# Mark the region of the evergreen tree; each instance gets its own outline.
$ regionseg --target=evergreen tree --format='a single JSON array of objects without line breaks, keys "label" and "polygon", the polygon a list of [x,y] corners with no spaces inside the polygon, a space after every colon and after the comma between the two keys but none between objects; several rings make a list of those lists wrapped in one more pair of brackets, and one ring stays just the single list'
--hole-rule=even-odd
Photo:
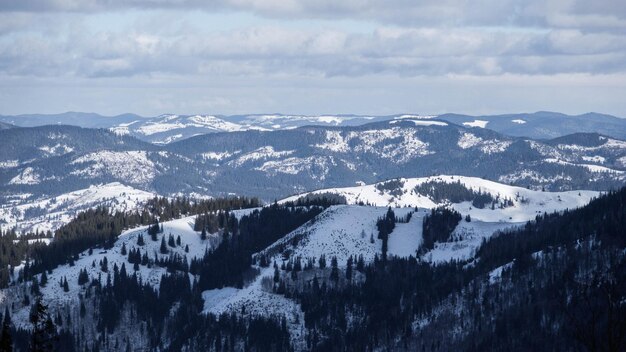
[{"label": "evergreen tree", "polygon": [[137,245],[139,246],[143,246],[145,244],[144,239],[142,234],[139,234],[137,238]]},{"label": "evergreen tree", "polygon": [[203,241],[207,239],[207,233],[206,229],[203,228],[201,234],[201,240]]},{"label": "evergreen tree", "polygon": [[125,243],[123,243],[121,250],[121,255],[126,255],[127,253],[127,251]]},{"label": "evergreen tree", "polygon": [[0,339],[0,352],[13,352],[13,345],[11,327],[11,319],[8,307],[6,307],[4,317]]},{"label": "evergreen tree", "polygon": [[45,287],[48,281],[48,279],[46,271],[44,270],[41,275],[40,281],[40,285],[41,287]]},{"label": "evergreen tree", "polygon": [[42,303],[41,298],[38,298],[34,305],[32,306],[30,314],[30,321],[33,327],[32,337],[31,339],[30,350],[40,352],[57,351],[58,337],[56,328],[48,312],[47,306]]},{"label": "evergreen tree", "polygon": [[326,258],[324,254],[322,254],[319,259],[319,267],[320,269],[324,269],[326,266]]},{"label": "evergreen tree", "polygon": [[165,241],[165,237],[163,235],[160,247],[160,253],[163,254],[167,254],[168,252],[167,246]]},{"label": "evergreen tree", "polygon": [[352,256],[349,256],[348,261],[347,259],[346,274],[346,279],[349,281],[347,282],[351,282],[352,278],[352,273],[353,261]]},{"label": "evergreen tree", "polygon": [[339,278],[338,264],[337,259],[334,255],[331,260],[331,270],[330,279],[336,282]]}]

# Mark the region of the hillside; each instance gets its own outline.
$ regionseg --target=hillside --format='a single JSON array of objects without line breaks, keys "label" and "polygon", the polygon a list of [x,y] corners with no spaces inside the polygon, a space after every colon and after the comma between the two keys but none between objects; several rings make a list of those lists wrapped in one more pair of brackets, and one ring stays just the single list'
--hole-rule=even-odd
[{"label": "hillside", "polygon": [[554,112],[539,111],[541,112],[528,113],[474,116],[458,114],[440,114],[437,118],[454,123],[491,129],[500,133],[511,136],[526,137],[536,139],[550,139],[577,133],[597,133],[619,139],[626,139],[626,119],[604,114],[594,113],[588,113],[580,115],[570,115]]},{"label": "hillside", "polygon": [[[95,130],[64,126],[50,126],[7,130],[0,144],[0,194],[7,196],[22,194],[51,197],[102,183],[120,182],[144,191],[162,194],[224,195],[234,192],[244,195],[260,196],[267,201],[315,189],[350,186],[361,182],[370,183],[398,177],[429,176],[435,174],[456,174],[483,178],[535,189],[558,190],[586,189],[605,190],[619,187],[625,180],[626,142],[599,135],[576,134],[564,140],[544,141],[507,137],[487,129],[463,127],[438,120],[406,118],[347,127],[306,127],[276,131],[248,131],[207,134],[160,146],[142,142],[131,136],[120,136],[104,130]],[[589,139],[595,139],[595,146],[589,147]]]}]

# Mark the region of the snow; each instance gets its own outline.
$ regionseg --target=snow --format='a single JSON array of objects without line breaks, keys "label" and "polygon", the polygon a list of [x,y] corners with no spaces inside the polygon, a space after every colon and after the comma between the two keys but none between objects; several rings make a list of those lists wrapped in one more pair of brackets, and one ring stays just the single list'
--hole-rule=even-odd
[{"label": "snow", "polygon": [[[155,134],[169,132],[176,130],[182,130],[188,128],[201,128],[211,132],[228,132],[245,130],[244,126],[224,120],[215,116],[209,115],[196,115],[187,117],[176,115],[163,115],[134,126],[133,132],[146,136],[150,136]],[[168,137],[159,142],[166,144],[183,137],[182,132]],[[122,131],[129,130],[129,126],[119,125],[113,129]]]},{"label": "snow", "polygon": [[[406,119],[406,121],[410,121],[414,123],[415,125],[420,126],[448,126],[447,122],[439,121],[418,120],[414,119]],[[400,121],[401,120],[394,120],[390,122],[390,124],[394,124]]]},{"label": "snow", "polygon": [[110,151],[105,150],[92,153],[77,158],[71,162],[71,165],[76,165],[87,164],[83,169],[76,170],[71,172],[72,175],[85,176],[92,178],[107,175],[135,184],[146,184],[152,181],[156,175],[156,171],[154,163],[148,159],[147,151],[126,151],[122,152]]},{"label": "snow", "polygon": [[[420,140],[415,135],[416,130],[396,127],[388,129],[368,130],[348,133],[347,141],[354,139],[358,139],[360,143],[356,144],[353,148],[353,151],[377,154],[384,158],[390,159],[400,163],[405,163],[416,157],[428,155],[434,153],[428,150],[429,144]],[[398,142],[381,146],[381,142],[392,139]]]},{"label": "snow", "polygon": [[396,119],[428,119],[435,118],[438,116],[436,115],[417,115],[409,114],[405,114],[393,118]]},{"label": "snow", "polygon": [[497,139],[489,140],[485,140],[469,132],[464,132],[458,140],[457,144],[460,148],[465,149],[479,147],[482,152],[486,154],[491,154],[504,152],[513,142],[507,141],[501,141]]},{"label": "snow", "polygon": [[283,315],[286,319],[292,342],[296,344],[297,350],[304,350],[304,346],[298,346],[304,343],[304,314],[299,304],[281,295],[272,292],[264,288],[262,284],[263,278],[271,279],[273,275],[273,267],[261,269],[261,272],[254,281],[247,286],[241,289],[229,287],[204,291],[202,295],[204,302],[204,314],[211,313],[218,316],[222,314],[232,312],[240,315],[244,311],[243,315],[252,316],[262,316]]},{"label": "snow", "polygon": [[[312,147],[329,150],[335,152],[347,153],[351,152],[362,153],[370,153],[379,155],[384,158],[393,160],[399,163],[405,163],[416,157],[432,154],[432,152],[428,150],[429,144],[420,140],[415,134],[416,130],[409,128],[394,127],[386,129],[353,131],[346,133],[339,131],[326,131],[325,142],[313,145]],[[445,122],[435,121],[418,121],[413,120],[417,124],[424,123],[425,126],[430,125],[438,125]],[[393,139],[395,143],[382,143]]]},{"label": "snow", "polygon": [[0,162],[0,169],[8,168],[12,168],[17,166],[19,165],[19,161],[17,160],[6,160],[8,161],[4,161]]},{"label": "snow", "polygon": [[527,123],[527,121],[520,119],[514,119],[510,121],[517,124],[523,124]]},{"label": "snow", "polygon": [[507,264],[500,266],[493,270],[489,273],[489,280],[491,284],[497,283],[501,278],[503,272],[511,268],[513,264],[514,263],[507,263]]},{"label": "snow", "polygon": [[472,222],[467,222],[463,219],[451,234],[452,241],[440,243],[436,243],[433,249],[422,256],[425,260],[434,264],[446,262],[453,260],[467,260],[472,258],[484,239],[491,237],[495,232],[513,228],[525,224],[525,222],[510,223],[504,222],[486,222],[472,219]]},{"label": "snow", "polygon": [[[376,228],[376,220],[385,215],[388,207],[372,207],[349,205],[339,205],[330,207],[317,217],[315,222],[305,224],[268,247],[260,253],[269,255],[280,264],[283,260],[283,253],[289,252],[292,258],[300,257],[305,258],[313,257],[318,259],[323,253],[329,261],[333,256],[337,257],[339,267],[345,267],[348,256],[363,255],[365,262],[371,262],[376,254],[380,255],[382,245],[381,240],[377,239],[378,232]],[[404,216],[414,209],[408,208],[394,209],[396,216]],[[407,240],[408,235],[401,233],[397,244]],[[418,223],[421,218],[417,218],[410,226]],[[374,244],[369,240],[374,237]]]},{"label": "snow", "polygon": [[[79,212],[102,205],[109,207],[114,211],[128,211],[137,209],[140,205],[145,203],[148,199],[153,198],[155,194],[130,187],[117,182],[107,184],[93,185],[88,188],[59,195],[55,197],[45,197],[33,200],[29,199],[0,205],[0,222],[4,223],[2,227],[9,228],[16,227],[20,232],[45,231],[53,231],[70,221]],[[45,214],[26,217],[25,212],[38,208],[45,209]]]},{"label": "snow", "polygon": [[344,152],[342,153],[349,152],[350,148],[347,142],[343,137],[341,131],[331,130],[327,130],[326,133],[326,143],[318,144],[314,145],[314,147],[322,149],[326,149],[335,152]]},{"label": "snow", "polygon": [[483,142],[482,138],[478,137],[471,133],[463,133],[463,134],[459,139],[457,144],[460,148],[465,149],[471,148],[476,146],[482,143]]},{"label": "snow", "polygon": [[489,122],[490,121],[480,120],[475,120],[471,122],[465,122],[462,124],[469,127],[473,127],[486,128],[486,127]]},{"label": "snow", "polygon": [[554,163],[562,165],[568,165],[582,167],[587,169],[592,172],[601,173],[624,174],[624,171],[612,169],[607,167],[591,164],[578,164],[565,161],[554,158],[548,158],[543,161],[550,163]]},{"label": "snow", "polygon": [[[146,230],[147,226],[140,227],[123,232],[118,238],[113,247],[107,250],[95,249],[90,256],[87,251],[81,253],[74,266],[64,265],[57,267],[48,276],[48,285],[41,288],[43,298],[53,312],[68,305],[75,305],[79,302],[78,297],[79,293],[84,293],[84,289],[78,285],[77,279],[80,271],[85,268],[89,275],[90,280],[97,278],[99,274],[104,283],[108,275],[100,270],[99,262],[105,257],[107,258],[109,273],[112,274],[115,263],[120,268],[124,263],[128,273],[133,274],[133,266],[127,262],[127,255],[121,255],[121,248],[125,244],[127,251],[133,248],[140,248],[142,254],[145,250],[152,260],[153,256],[165,257],[159,251],[162,235],[166,238],[171,233],[174,237],[181,236],[181,245],[174,248],[168,246],[169,251],[186,257],[189,262],[192,258],[204,255],[206,249],[215,246],[220,240],[221,236],[217,234],[210,234],[207,240],[201,240],[199,233],[193,230],[194,216],[193,216],[162,223],[164,232],[159,234],[157,241],[152,241]],[[141,265],[138,274],[144,283],[150,284],[153,288],[158,289],[161,276],[166,273],[167,269],[156,266],[150,268]],[[26,326],[30,307],[24,307],[20,306],[13,311],[13,318],[18,326]],[[58,283],[62,278],[67,278],[70,292],[65,292],[59,288]],[[136,245],[139,234],[143,235],[145,244],[142,248]],[[21,287],[13,286],[3,292],[11,292],[16,291]],[[189,253],[185,253],[184,249],[187,244],[189,248]],[[96,265],[92,267],[94,260]]]},{"label": "snow", "polygon": [[29,185],[38,184],[41,180],[40,175],[31,167],[27,167],[9,181],[9,184],[25,185]]},{"label": "snow", "polygon": [[[306,158],[292,157],[281,160],[264,162],[260,167],[255,168],[255,170],[263,171],[271,175],[275,175],[279,173],[295,175],[307,171],[315,178],[322,180],[324,180],[328,172],[327,158],[320,156],[311,156]],[[322,168],[321,172],[313,172],[313,169]]]},{"label": "snow", "polygon": [[58,144],[57,144],[53,146],[45,146],[39,147],[40,150],[48,154],[53,155],[60,155],[69,153],[73,151],[74,150],[73,148],[66,145]]},{"label": "snow", "polygon": [[574,144],[561,144],[557,145],[557,148],[565,150],[580,151],[594,151],[606,149],[611,150],[617,149],[620,150],[626,149],[626,141],[617,140],[612,138],[600,137],[602,139],[606,142],[598,146],[591,147]]},{"label": "snow", "polygon": [[603,164],[607,161],[606,160],[604,157],[598,155],[593,155],[595,156],[583,156],[581,157],[584,161]]},{"label": "snow", "polygon": [[429,213],[429,209],[419,209],[418,211],[413,213],[409,223],[397,223],[393,231],[389,236],[388,243],[388,255],[392,255],[400,257],[416,256],[417,251],[423,242],[422,229],[423,219],[425,215]]},{"label": "snow", "polygon": [[265,146],[257,149],[251,152],[245,153],[233,161],[229,162],[229,165],[240,166],[248,162],[263,159],[277,158],[290,155],[294,153],[294,150],[277,151],[271,146]]},{"label": "snow", "polygon": [[[386,190],[381,192],[376,186],[385,182],[362,186],[323,189],[288,197],[280,202],[293,201],[307,194],[334,193],[344,196],[349,204],[367,203],[380,206],[432,208],[443,205],[449,205],[463,214],[470,214],[473,219],[491,222],[519,222],[531,220],[539,213],[557,211],[586,205],[593,197],[597,197],[601,193],[594,191],[587,191],[545,192],[530,190],[525,188],[512,186],[474,177],[444,175],[431,177],[413,178],[403,178],[399,179],[403,184],[397,196]],[[434,181],[451,183],[459,181],[468,188],[481,191],[512,200],[513,205],[502,209],[486,207],[482,209],[475,208],[468,202],[454,204],[436,203],[425,195],[415,193],[414,189],[418,185],[430,181]]]},{"label": "snow", "polygon": [[229,153],[231,152],[206,152],[201,154],[202,159],[216,160],[220,160],[228,158],[236,154],[240,153],[240,151]]}]

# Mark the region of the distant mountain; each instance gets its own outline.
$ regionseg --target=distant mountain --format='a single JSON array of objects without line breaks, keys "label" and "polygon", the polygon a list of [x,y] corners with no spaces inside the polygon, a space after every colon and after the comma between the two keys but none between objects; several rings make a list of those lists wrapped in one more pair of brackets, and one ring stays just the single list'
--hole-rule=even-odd
[{"label": "distant mountain", "polygon": [[120,135],[130,135],[147,142],[158,144],[166,144],[202,134],[220,132],[230,132],[252,130],[267,131],[289,129],[310,125],[327,126],[356,126],[368,123],[406,117],[417,117],[417,115],[364,116],[352,115],[322,115],[318,116],[298,115],[264,114],[223,116],[205,115],[186,115],[166,114],[155,117],[144,117],[133,114],[126,114],[110,117],[93,113],[67,112],[68,113],[46,115],[38,114],[11,116],[0,116],[0,123],[8,123],[23,127],[30,127],[48,125],[71,125],[88,128],[106,128]]},{"label": "distant mountain", "polygon": [[133,114],[123,114],[111,117],[99,115],[95,113],[73,112],[67,112],[58,114],[28,114],[8,116],[0,116],[0,122],[8,123],[20,127],[32,127],[48,125],[70,125],[88,128],[109,128],[121,124],[128,123],[143,117]]},{"label": "distant mountain", "polygon": [[2,122],[0,122],[0,130],[8,129],[12,128],[16,127],[8,123]]},{"label": "distant mountain", "polygon": [[455,114],[443,114],[436,118],[470,127],[479,127],[491,129],[504,134],[512,136],[527,137],[537,139],[549,139],[580,132],[597,133],[621,139],[626,139],[626,119],[604,114],[594,113],[588,113],[580,115],[566,115],[561,113],[541,111],[543,112],[481,116],[475,116]]},{"label": "distant mountain", "polygon": [[238,194],[259,196],[267,200],[321,188],[350,186],[359,182],[372,183],[396,177],[420,177],[441,174],[455,174],[480,177],[500,182],[538,189],[561,190],[584,189],[605,190],[621,186],[626,178],[626,142],[597,134],[580,134],[544,142],[527,138],[509,137],[487,129],[465,127],[434,119],[403,119],[371,123],[359,126],[313,126],[274,131],[253,130],[204,134],[161,146],[146,143],[130,136],[122,136],[106,130],[83,129],[69,126],[50,126],[0,131],[0,194],[5,196],[26,193],[34,195],[54,195],[85,188],[91,185],[118,182],[143,190],[163,194],[196,194],[203,195]]},{"label": "distant mountain", "polygon": [[106,128],[118,134],[134,136],[144,141],[159,144],[166,144],[202,134],[221,132],[236,132],[250,130],[270,131],[275,130],[286,130],[306,126],[325,126],[329,127],[350,126],[358,126],[371,123],[410,118],[428,119],[435,118],[468,127],[477,127],[491,129],[506,135],[539,139],[550,139],[576,133],[596,133],[620,139],[626,139],[626,119],[604,114],[590,113],[574,116],[553,112],[544,112],[480,116],[474,116],[457,114],[429,115],[415,115],[411,114],[378,116],[358,115],[289,115],[278,114],[222,115],[186,115],[166,114],[155,117],[144,117],[133,114],[125,114],[109,117],[92,113],[69,112],[61,114],[46,115],[40,114],[9,116],[0,116],[0,129],[3,129],[1,123],[8,123],[16,126],[27,127],[62,124],[90,128]]}]

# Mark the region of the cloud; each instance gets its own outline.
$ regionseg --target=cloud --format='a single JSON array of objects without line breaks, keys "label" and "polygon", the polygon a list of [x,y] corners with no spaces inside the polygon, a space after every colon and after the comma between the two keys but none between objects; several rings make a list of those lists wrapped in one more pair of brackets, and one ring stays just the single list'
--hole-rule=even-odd
[{"label": "cloud", "polygon": [[386,24],[417,26],[505,26],[563,28],[626,28],[626,3],[621,0],[588,1],[584,0],[435,0],[418,1],[406,0],[249,0],[113,0],[4,0],[0,5],[0,11],[53,12],[84,12],[89,13],[130,9],[168,9],[216,11],[242,11],[265,17],[287,19],[302,18],[335,19],[342,18],[374,21]]},{"label": "cloud", "polygon": [[[499,96],[501,90],[509,89],[509,77],[535,79],[551,77],[563,83],[542,91],[526,80],[516,91],[521,100],[516,106],[523,106],[524,100],[545,103],[550,92],[561,94],[554,100],[564,102],[566,97],[583,102],[583,88],[575,95],[569,93],[569,77],[585,77],[596,86],[604,84],[606,76],[624,77],[626,73],[626,2],[619,0],[590,1],[576,0],[428,0],[424,1],[402,0],[213,0],[2,0],[0,4],[0,101],[27,106],[30,89],[20,89],[25,98],[19,100],[6,82],[26,82],[37,87],[37,93],[51,95],[45,106],[58,107],[64,96],[78,96],[95,106],[84,110],[106,109],[118,103],[130,107],[119,111],[142,111],[141,104],[168,110],[214,108],[232,112],[236,109],[274,111],[311,112],[317,98],[333,100],[333,94],[346,97],[346,104],[332,103],[343,112],[365,111],[365,107],[351,111],[346,107],[359,104],[359,87],[368,87],[369,107],[381,105],[377,112],[394,112],[390,102],[400,111],[419,107],[411,102],[416,98],[409,82],[437,82],[436,94],[423,87],[417,91],[434,102],[422,106],[432,113],[461,105],[448,105],[447,90],[455,90],[455,98],[463,99],[463,90],[472,99],[478,99],[472,84],[488,81],[492,85],[483,92]],[[606,89],[594,100],[619,111],[626,108]],[[133,90],[135,85],[142,86],[127,98],[103,89]],[[69,99],[68,108],[80,110],[80,102]],[[525,91],[529,86],[541,93],[529,98]],[[103,101],[75,91],[74,84]],[[458,77],[472,77],[472,83],[467,85]],[[307,107],[307,111],[298,111],[297,104]],[[195,86],[191,91],[185,90],[187,84]],[[551,108],[542,104],[535,110]],[[511,96],[502,101],[512,104]],[[266,88],[279,83],[280,88]],[[621,84],[617,92],[625,92]]]},{"label": "cloud", "polygon": [[29,31],[0,37],[0,73],[8,75],[74,76],[81,77],[130,77],[140,75],[180,75],[201,74],[225,77],[246,75],[347,76],[382,74],[404,76],[464,74],[476,75],[585,73],[598,74],[626,71],[626,37],[606,32],[586,33],[576,30],[530,31],[488,30],[473,28],[426,28],[380,27],[370,33],[359,33],[328,29],[296,29],[277,26],[250,27],[226,31],[210,32],[186,29],[183,35],[176,27],[156,33],[138,28],[127,30],[93,30],[80,24],[72,24],[57,36],[48,37],[46,31]]}]

